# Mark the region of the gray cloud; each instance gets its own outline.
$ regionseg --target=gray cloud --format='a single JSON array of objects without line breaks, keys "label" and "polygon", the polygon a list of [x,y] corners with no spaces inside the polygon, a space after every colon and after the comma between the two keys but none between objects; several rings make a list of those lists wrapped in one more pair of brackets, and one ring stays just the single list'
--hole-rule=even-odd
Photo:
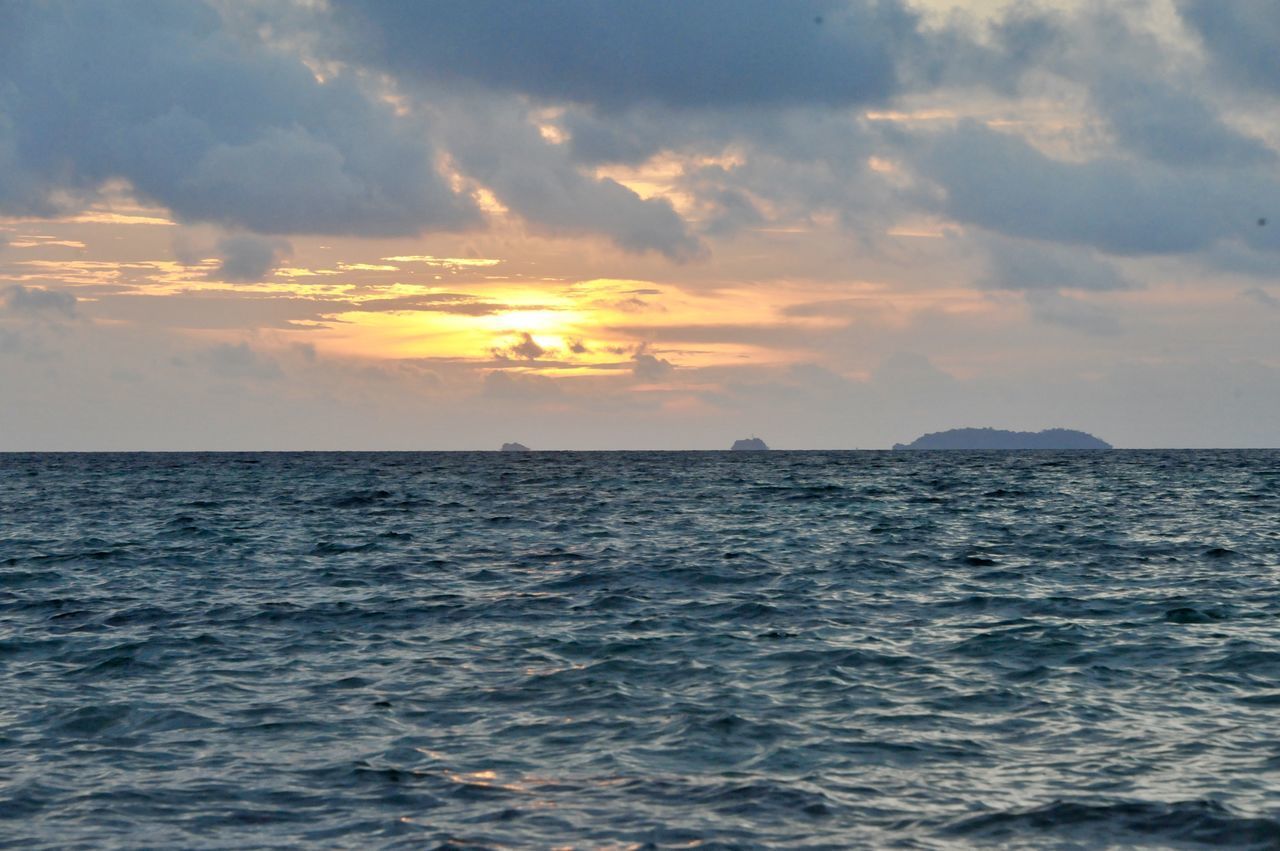
[{"label": "gray cloud", "polygon": [[523,333],[521,342],[510,347],[511,354],[530,360],[536,360],[548,352],[545,348],[536,343],[530,334],[526,332]]},{"label": "gray cloud", "polygon": [[642,3],[599,3],[588,0],[549,0],[535,4],[489,0],[411,5],[390,0],[334,0],[339,26],[357,35],[353,50],[361,60],[401,75],[432,83],[469,84],[561,102],[578,102],[609,110],[653,102],[688,108],[789,103],[855,104],[881,102],[898,89],[895,47],[916,37],[917,19],[900,3],[891,1],[797,0],[781,4],[766,0],[705,0],[694,4],[673,0]]},{"label": "gray cloud", "polygon": [[674,371],[675,367],[670,361],[642,351],[636,353],[633,357],[633,373],[638,380],[651,382],[663,380]]},{"label": "gray cloud", "polygon": [[1121,143],[1131,150],[1149,159],[1178,167],[1201,165],[1244,167],[1274,162],[1276,153],[1259,141],[1245,136],[1227,126],[1210,104],[1187,91],[1186,86],[1174,86],[1162,81],[1140,79],[1130,75],[1114,74],[1094,86],[1094,98]]},{"label": "gray cloud", "polygon": [[945,212],[960,221],[979,225],[1007,235],[1088,245],[1109,253],[1128,255],[1194,252],[1228,237],[1254,238],[1256,212],[1280,192],[1280,182],[1258,175],[1206,176],[1198,172],[1176,172],[1161,167],[1109,157],[1074,163],[1050,158],[1020,138],[969,122],[928,142],[920,153],[919,165],[946,190]]},{"label": "gray cloud", "polygon": [[491,355],[498,361],[521,360],[532,362],[540,362],[544,355],[553,355],[555,351],[542,346],[536,342],[529,332],[520,332],[517,336],[517,341],[505,346],[495,347],[490,350]]},{"label": "gray cloud", "polygon": [[644,199],[616,181],[584,174],[569,158],[565,147],[547,143],[530,121],[525,108],[502,101],[473,99],[464,103],[449,103],[450,114],[457,114],[458,119],[447,123],[446,137],[460,169],[494,192],[501,202],[528,222],[533,231],[553,236],[605,235],[623,250],[639,253],[653,250],[679,262],[701,256],[705,249],[665,198]]},{"label": "gray cloud", "polygon": [[226,236],[218,242],[217,251],[221,258],[220,266],[209,275],[213,279],[234,282],[258,282],[269,276],[291,252],[291,247],[286,240],[261,237],[249,234]]},{"label": "gray cloud", "polygon": [[713,236],[726,236],[731,235],[743,229],[765,224],[765,219],[756,205],[747,194],[735,189],[722,189],[710,194],[710,199],[714,205],[713,210],[702,229],[704,233]]},{"label": "gray cloud", "polygon": [[483,382],[483,396],[498,400],[525,402],[534,402],[559,396],[561,392],[560,385],[553,379],[543,376],[510,372],[506,370],[495,370],[486,375]]},{"label": "gray cloud", "polygon": [[688,111],[658,106],[635,107],[619,114],[599,114],[588,109],[568,108],[560,124],[570,137],[566,145],[575,163],[591,166],[606,163],[635,164],[666,150],[692,157],[717,157],[727,150],[739,155],[731,167],[715,162],[688,168],[678,180],[678,189],[697,200],[705,211],[699,231],[712,238],[732,237],[743,230],[779,220],[805,220],[818,211],[837,210],[848,226],[881,228],[886,217],[902,206],[901,200],[889,197],[878,180],[868,179],[867,158],[884,152],[885,140],[854,114],[811,106],[772,109]]},{"label": "gray cloud", "polygon": [[1280,43],[1280,17],[1272,0],[1179,0],[1178,7],[1183,18],[1200,37],[1213,62],[1227,76],[1234,81],[1280,95],[1280,68],[1276,61],[1276,45]]},{"label": "gray cloud", "polygon": [[69,318],[76,316],[77,299],[73,294],[63,291],[19,285],[12,285],[0,291],[0,300],[9,311],[30,316],[57,316]]},{"label": "gray cloud", "polygon": [[454,194],[434,170],[435,153],[418,123],[397,117],[391,107],[365,94],[354,79],[338,75],[322,85],[298,58],[230,34],[215,11],[196,0],[128,0],[106,4],[55,2],[0,5],[0,211],[48,216],[93,196],[106,180],[125,179],[146,199],[165,205],[180,219],[208,221],[268,233],[318,232],[393,235],[475,226],[480,217],[469,199]]},{"label": "gray cloud", "polygon": [[1135,285],[1123,276],[1114,266],[1083,248],[1065,248],[1051,244],[990,237],[986,242],[989,258],[989,274],[980,283],[989,288],[1018,291],[1047,291],[1065,289],[1104,291],[1131,289]]},{"label": "gray cloud", "polygon": [[1258,250],[1239,241],[1231,241],[1218,244],[1198,258],[1200,265],[1209,270],[1214,270],[1271,281],[1280,276],[1280,260],[1274,247],[1268,247],[1268,250]]},{"label": "gray cloud", "polygon": [[1099,307],[1053,291],[1038,290],[1026,292],[1025,297],[1033,317],[1043,322],[1091,334],[1104,336],[1117,334],[1122,330],[1118,319]]},{"label": "gray cloud", "polygon": [[1259,287],[1252,287],[1243,291],[1241,295],[1259,305],[1274,310],[1280,310],[1280,298]]},{"label": "gray cloud", "polygon": [[242,342],[237,344],[217,344],[203,353],[205,362],[212,372],[220,377],[236,379],[246,378],[263,379],[278,379],[284,374],[275,360],[250,348],[247,343]]},{"label": "gray cloud", "polygon": [[883,359],[874,372],[872,377],[873,383],[881,386],[899,388],[922,393],[936,392],[952,387],[956,380],[949,374],[937,368],[928,357],[916,352],[894,352]]},{"label": "gray cloud", "polygon": [[[635,325],[616,326],[608,329],[612,332],[653,342],[689,344],[708,343],[739,343],[753,345],[789,347],[806,347],[814,343],[821,333],[801,325],[784,323],[754,324],[705,324]],[[799,315],[827,315],[820,312]]]},{"label": "gray cloud", "polygon": [[990,28],[988,50],[976,53],[969,45],[958,45],[947,67],[952,83],[971,77],[995,90],[1015,96],[1032,76],[1051,72],[1087,87],[1092,103],[1121,147],[1146,159],[1180,167],[1199,165],[1242,167],[1274,161],[1275,153],[1259,140],[1246,136],[1226,123],[1219,111],[1221,96],[1204,86],[1203,76],[1191,73],[1192,63],[1172,57],[1167,45],[1152,33],[1148,4],[1090,4],[1068,12],[1028,3],[1015,5]]}]

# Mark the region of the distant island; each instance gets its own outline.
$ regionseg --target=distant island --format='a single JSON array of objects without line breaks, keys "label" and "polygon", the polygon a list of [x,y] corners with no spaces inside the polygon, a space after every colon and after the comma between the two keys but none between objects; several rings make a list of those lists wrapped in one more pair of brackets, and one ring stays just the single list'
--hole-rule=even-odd
[{"label": "distant island", "polygon": [[893,450],[1104,450],[1113,449],[1111,445],[1085,432],[1058,428],[1029,432],[1002,430],[987,427],[983,428],[961,428],[926,434],[909,444],[894,443]]},{"label": "distant island", "polygon": [[529,447],[517,442],[511,442],[507,443],[503,443],[501,449],[502,452],[527,452],[531,451]]},{"label": "distant island", "polygon": [[755,437],[747,439],[740,439],[735,441],[731,448],[731,451],[768,451],[769,448],[764,441]]}]

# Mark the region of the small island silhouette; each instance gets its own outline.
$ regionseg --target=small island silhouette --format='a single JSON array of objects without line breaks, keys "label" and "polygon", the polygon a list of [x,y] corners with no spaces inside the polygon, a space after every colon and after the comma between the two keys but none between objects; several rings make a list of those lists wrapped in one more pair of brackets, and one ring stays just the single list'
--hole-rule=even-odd
[{"label": "small island silhouette", "polygon": [[731,448],[731,451],[768,451],[769,448],[764,441],[753,436],[747,439],[740,439],[735,441]]},{"label": "small island silhouette", "polygon": [[1111,445],[1085,432],[1075,430],[1056,428],[1033,432],[1003,430],[987,427],[983,428],[960,428],[926,434],[909,444],[896,443],[893,450],[1111,450]]},{"label": "small island silhouette", "polygon": [[500,451],[505,452],[527,452],[531,451],[529,447],[517,442],[511,442],[507,443],[503,443]]}]

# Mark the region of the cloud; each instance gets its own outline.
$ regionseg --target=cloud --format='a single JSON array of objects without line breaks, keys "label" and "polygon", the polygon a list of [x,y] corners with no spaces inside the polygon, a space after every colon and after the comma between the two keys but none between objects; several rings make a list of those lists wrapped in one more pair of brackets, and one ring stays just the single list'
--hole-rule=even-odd
[{"label": "cloud", "polygon": [[[1243,244],[1237,240],[1218,244],[1198,257],[1198,264],[1211,271],[1218,271],[1270,281],[1275,279],[1280,272],[1280,260],[1276,257],[1277,250],[1269,246]],[[1273,229],[1269,226],[1266,228],[1280,235],[1280,229]]]},{"label": "cloud", "polygon": [[1260,141],[1243,135],[1227,125],[1209,103],[1180,87],[1156,80],[1145,80],[1128,75],[1114,74],[1094,86],[1094,98],[1120,142],[1129,149],[1148,159],[1177,167],[1209,165],[1239,168],[1274,162],[1277,154]]},{"label": "cloud", "polygon": [[322,84],[298,56],[230,32],[213,8],[195,0],[128,0],[104,5],[54,1],[0,7],[0,211],[21,215],[50,215],[84,206],[111,180],[125,180],[145,200],[161,204],[182,220],[211,222],[267,233],[341,233],[399,235],[476,226],[481,218],[469,198],[455,194],[435,170],[436,152],[419,122],[397,116],[391,106],[366,93],[352,76],[335,75]]},{"label": "cloud", "polygon": [[1106,336],[1117,334],[1121,331],[1121,325],[1116,318],[1099,307],[1053,291],[1028,291],[1025,296],[1033,317],[1040,321],[1095,335]]},{"label": "cloud", "polygon": [[1186,253],[1204,250],[1222,238],[1251,234],[1257,210],[1264,209],[1266,200],[1280,194],[1280,184],[1275,179],[1251,174],[1212,176],[1108,157],[1076,162],[1051,158],[1012,134],[993,131],[970,121],[925,143],[917,164],[946,191],[941,210],[955,219],[1011,236],[1087,245],[1111,254],[1128,255]]},{"label": "cloud", "polygon": [[209,275],[213,279],[234,282],[258,282],[268,277],[284,258],[288,257],[292,250],[288,241],[279,238],[271,239],[248,234],[226,236],[217,243],[217,251],[221,258],[220,266]]},{"label": "cloud", "polygon": [[1252,287],[1242,291],[1241,295],[1259,305],[1274,310],[1280,310],[1280,298],[1259,287]]},{"label": "cloud", "polygon": [[534,402],[556,397],[560,395],[560,386],[554,379],[543,376],[500,370],[495,370],[486,375],[483,382],[483,395],[489,398],[500,400],[526,402]]},{"label": "cloud", "polygon": [[705,0],[692,4],[675,0],[658,0],[641,4],[559,0],[529,4],[486,0],[422,5],[385,0],[336,0],[332,3],[341,29],[356,35],[350,49],[360,60],[404,77],[435,84],[464,85],[531,96],[554,102],[576,102],[611,111],[642,103],[659,103],[681,108],[732,107],[804,103],[850,105],[882,102],[898,90],[896,47],[917,37],[917,19],[897,1],[843,3],[838,0]]},{"label": "cloud", "polygon": [[1040,291],[1066,289],[1105,291],[1130,289],[1135,286],[1109,263],[1084,249],[1076,248],[1065,248],[1051,244],[990,237],[986,242],[989,258],[989,274],[981,282],[984,286],[994,289],[1021,291]]},{"label": "cloud", "polygon": [[516,342],[503,346],[495,347],[490,350],[493,357],[499,360],[507,360],[516,359],[530,361],[537,361],[545,355],[554,354],[554,351],[541,346],[529,332],[519,332]]},{"label": "cloud", "polygon": [[814,343],[818,335],[813,328],[797,324],[777,323],[745,324],[723,323],[702,324],[635,325],[615,326],[608,329],[612,332],[629,337],[643,338],[652,342],[692,344],[705,343],[733,343],[771,347],[805,347]]},{"label": "cloud", "polygon": [[277,362],[273,359],[250,348],[247,343],[242,342],[237,344],[217,344],[204,352],[204,359],[211,371],[219,377],[237,379],[245,378],[266,379],[279,379],[283,374]]},{"label": "cloud", "polygon": [[[367,299],[351,304],[350,309],[366,312],[416,311],[446,313],[469,316],[485,316],[516,309],[510,305],[482,300],[473,295],[458,293],[430,293],[417,295]],[[548,309],[540,306],[520,306],[521,310],[538,309]]]},{"label": "cloud", "polygon": [[976,53],[971,45],[960,44],[946,67],[952,78],[971,78],[1010,96],[1042,82],[1048,72],[1087,89],[1089,101],[1121,147],[1145,159],[1178,167],[1205,165],[1238,168],[1274,161],[1275,153],[1259,140],[1243,134],[1225,121],[1221,112],[1223,97],[1205,85],[1204,75],[1192,72],[1197,65],[1186,56],[1175,56],[1159,24],[1153,27],[1150,4],[1085,4],[1073,9],[1054,9],[1031,3],[1014,5],[989,28],[989,45]]},{"label": "cloud", "polygon": [[[295,323],[334,321],[336,315],[352,312],[386,313],[408,311],[443,313],[464,316],[486,316],[517,308],[511,305],[486,301],[470,294],[443,292],[403,296],[366,298],[358,301],[342,298],[292,297],[280,293],[233,292],[191,293],[187,292],[160,296],[136,293],[102,297],[91,303],[86,312],[94,319],[121,320],[132,323],[186,328],[215,329],[283,328],[298,327]],[[525,304],[519,309],[531,309]]]},{"label": "cloud", "polygon": [[1181,16],[1199,37],[1216,67],[1231,80],[1275,94],[1280,94],[1280,69],[1275,60],[1275,45],[1280,42],[1280,19],[1272,0],[1180,0],[1178,7]]},{"label": "cloud", "polygon": [[984,240],[988,251],[988,275],[978,281],[980,285],[992,289],[1022,292],[1032,317],[1038,321],[1097,335],[1113,335],[1120,331],[1120,323],[1103,308],[1063,294],[1061,290],[1108,292],[1135,288],[1136,284],[1123,275],[1111,264],[1082,247],[1068,248],[1045,243],[990,237]]},{"label": "cloud", "polygon": [[72,293],[44,288],[13,285],[0,291],[0,298],[6,309],[14,313],[30,316],[56,316],[71,318],[77,315],[77,299]]},{"label": "cloud", "polygon": [[674,371],[675,367],[670,361],[642,351],[632,356],[633,365],[632,370],[635,377],[641,381],[650,382],[655,382],[663,380]]},{"label": "cloud", "polygon": [[928,357],[919,353],[902,351],[893,353],[884,358],[874,372],[872,378],[876,385],[898,388],[926,393],[952,387],[956,380],[949,374],[937,368]]},{"label": "cloud", "polygon": [[329,315],[354,309],[353,303],[238,292],[232,293],[181,293],[161,296],[131,293],[117,296],[102,297],[87,305],[84,312],[92,318],[128,323],[128,327],[168,327],[192,329],[231,329],[288,328],[295,321],[317,322]]},{"label": "cloud", "polygon": [[743,229],[761,225],[766,221],[759,209],[746,193],[730,188],[713,192],[709,195],[714,207],[703,227],[703,233],[714,236],[726,236],[734,234]]},{"label": "cloud", "polygon": [[528,332],[522,333],[522,340],[517,344],[512,346],[509,351],[514,355],[531,360],[535,360],[547,353],[547,350],[538,344]]},{"label": "cloud", "polygon": [[657,252],[676,262],[701,258],[706,250],[665,197],[643,199],[633,190],[609,178],[587,175],[571,160],[565,147],[549,143],[540,135],[523,106],[490,100],[474,100],[451,107],[459,111],[457,121],[446,122],[445,137],[460,169],[495,194],[502,204],[525,220],[533,231],[553,237],[571,237],[600,234],[627,252]]}]

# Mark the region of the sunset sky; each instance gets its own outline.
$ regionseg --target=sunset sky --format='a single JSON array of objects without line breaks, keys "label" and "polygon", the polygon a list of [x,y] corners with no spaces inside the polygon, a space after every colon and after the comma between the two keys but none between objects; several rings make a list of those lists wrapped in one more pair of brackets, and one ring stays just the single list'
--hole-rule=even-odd
[{"label": "sunset sky", "polygon": [[491,449],[508,440],[546,449],[719,448],[755,433],[777,448],[881,448],[949,427],[1080,428],[1122,447],[1280,446],[1280,8],[1271,0],[1136,0],[1130,3],[763,0],[330,2],[67,2],[0,2],[0,449]]}]

